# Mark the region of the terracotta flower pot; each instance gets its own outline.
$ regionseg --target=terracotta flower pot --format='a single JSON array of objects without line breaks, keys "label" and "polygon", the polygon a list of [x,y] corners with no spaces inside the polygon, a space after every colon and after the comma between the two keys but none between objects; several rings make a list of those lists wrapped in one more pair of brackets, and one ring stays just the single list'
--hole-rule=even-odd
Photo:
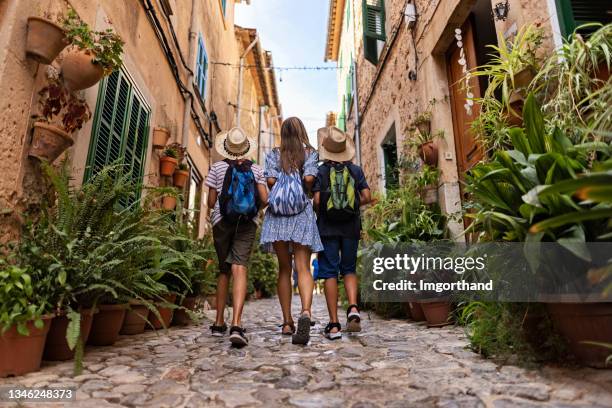
[{"label": "terracotta flower pot", "polygon": [[58,127],[41,122],[35,122],[33,125],[33,132],[32,141],[30,146],[28,155],[37,159],[52,162],[56,159],[68,148],[73,145],[74,141],[70,135]]},{"label": "terracotta flower pot", "polygon": [[556,329],[568,340],[570,349],[581,362],[587,365],[595,367],[605,367],[606,358],[612,353],[605,347],[584,343],[588,342],[612,343],[612,303],[548,303],[547,308]]},{"label": "terracotta flower pot", "polygon": [[410,307],[410,311],[412,319],[417,322],[426,320],[423,310],[422,306],[420,303],[416,302],[411,302],[409,303]]},{"label": "terracotta flower pot", "polygon": [[175,310],[173,318],[172,323],[176,325],[187,325],[193,322],[192,321],[185,309],[192,311],[194,311],[197,299],[196,295],[191,297],[184,298],[181,305],[184,309],[180,308]]},{"label": "terracotta flower pot", "polygon": [[26,55],[31,58],[40,63],[47,64],[51,63],[67,45],[64,30],[59,26],[45,19],[37,17],[29,17],[27,21]]},{"label": "terracotta flower pot", "polygon": [[511,126],[522,127],[523,123],[522,113],[524,102],[523,98],[518,92],[514,92],[510,95],[509,104],[514,113],[510,112],[505,112],[507,123]]},{"label": "terracotta flower pot", "polygon": [[158,127],[153,129],[152,140],[152,144],[154,148],[159,149],[165,147],[169,139],[170,135],[170,133],[168,129]]},{"label": "terracotta flower pot", "polygon": [[[72,359],[76,350],[70,350],[66,337],[69,320],[64,312],[53,319],[50,327],[45,346],[43,357],[44,360],[61,361]],[[81,311],[80,332],[84,345],[87,341],[92,325],[94,315],[97,311],[90,309]]]},{"label": "terracotta flower pot", "polygon": [[415,124],[420,133],[424,136],[430,135],[431,131],[431,121],[429,120],[424,120]]},{"label": "terracotta flower pot", "polygon": [[438,202],[438,190],[436,186],[435,185],[431,185],[425,187],[422,192],[422,198],[425,203],[425,204],[429,205]]},{"label": "terracotta flower pot", "polygon": [[173,175],[173,186],[183,189],[189,177],[189,171],[187,170],[180,170],[176,169]]},{"label": "terracotta flower pot", "polygon": [[62,75],[66,88],[72,91],[82,90],[90,87],[99,82],[104,77],[104,71],[101,65],[94,62],[95,55],[89,51],[81,50],[73,47],[64,57],[61,64],[61,69]]},{"label": "terracotta flower pot", "polygon": [[162,197],[162,208],[165,210],[174,210],[176,207],[177,200],[175,196],[174,196],[167,195]]},{"label": "terracotta flower pot", "polygon": [[451,308],[449,302],[425,302],[421,304],[426,319],[428,323],[428,327],[440,327],[451,324],[450,317]]},{"label": "terracotta flower pot", "polygon": [[513,80],[515,88],[527,88],[531,82],[535,78],[536,72],[530,67],[528,67],[523,69],[514,75]]},{"label": "terracotta flower pot", "polygon": [[160,174],[163,176],[172,176],[178,164],[178,160],[175,158],[170,157],[166,156],[162,156],[160,159]]},{"label": "terracotta flower pot", "polygon": [[120,334],[127,335],[132,335],[142,333],[145,331],[145,328],[149,314],[149,310],[146,305],[138,303],[131,303],[129,308],[126,312],[123,324],[120,330]]},{"label": "terracotta flower pot", "polygon": [[[149,313],[149,320],[154,329],[156,330],[169,327],[172,320],[174,308],[164,306],[164,303],[161,302],[157,304],[157,309],[161,317],[161,320],[157,318],[156,314],[152,312]],[[167,302],[171,304],[175,302],[176,298],[176,294],[172,294],[165,297]]]},{"label": "terracotta flower pot", "polygon": [[433,140],[431,140],[422,144],[418,147],[418,153],[420,157],[427,165],[434,166],[438,166],[438,147],[434,144]]},{"label": "terracotta flower pot", "polygon": [[126,312],[127,304],[120,304],[118,305],[102,305],[98,306],[99,311],[94,317],[92,326],[87,344],[99,346],[106,346],[114,344],[118,340],[120,329],[121,329]]},{"label": "terracotta flower pot", "polygon": [[40,368],[45,342],[51,323],[52,316],[45,316],[43,319],[44,324],[43,328],[39,329],[35,327],[33,322],[28,322],[27,327],[30,335],[24,336],[18,333],[15,326],[8,329],[4,334],[0,334],[0,378],[11,375],[18,376],[31,372],[36,371]]}]

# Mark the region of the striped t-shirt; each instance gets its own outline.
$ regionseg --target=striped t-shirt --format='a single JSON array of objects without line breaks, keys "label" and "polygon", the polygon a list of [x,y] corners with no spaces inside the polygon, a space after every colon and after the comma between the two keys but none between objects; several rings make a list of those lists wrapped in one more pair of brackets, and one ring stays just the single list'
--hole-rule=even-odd
[{"label": "striped t-shirt", "polygon": [[[205,182],[206,186],[216,189],[218,197],[221,193],[226,172],[229,166],[228,162],[222,161],[218,161],[212,165]],[[266,182],[263,174],[263,170],[258,164],[253,164],[251,168],[255,178],[256,183],[266,185]],[[217,199],[211,215],[211,221],[213,226],[219,222],[222,218],[219,205],[219,200]]]}]

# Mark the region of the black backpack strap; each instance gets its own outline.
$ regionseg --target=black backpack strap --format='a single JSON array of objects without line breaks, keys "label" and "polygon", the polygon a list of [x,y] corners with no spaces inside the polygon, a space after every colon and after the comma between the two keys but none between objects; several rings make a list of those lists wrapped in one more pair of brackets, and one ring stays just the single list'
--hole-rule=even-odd
[{"label": "black backpack strap", "polygon": [[225,205],[230,198],[231,198],[228,193],[229,188],[232,181],[233,170],[236,164],[235,162],[228,159],[223,160],[228,163],[228,167],[224,176],[221,192],[218,197],[221,215],[225,215]]}]

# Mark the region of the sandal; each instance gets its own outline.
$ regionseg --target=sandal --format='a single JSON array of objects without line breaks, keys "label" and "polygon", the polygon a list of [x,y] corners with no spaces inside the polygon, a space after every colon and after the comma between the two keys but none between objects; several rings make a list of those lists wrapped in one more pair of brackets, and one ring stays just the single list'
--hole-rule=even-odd
[{"label": "sandal", "polygon": [[212,336],[216,337],[220,337],[224,336],[225,332],[227,331],[228,327],[224,322],[222,325],[218,325],[214,324],[210,326],[210,328]]},{"label": "sandal", "polygon": [[[336,322],[332,322],[328,323],[324,330],[325,337],[331,340],[334,340],[341,339],[342,335],[341,331],[341,327],[340,323]],[[338,330],[336,332],[332,332],[334,328]]]},{"label": "sandal", "polygon": [[311,318],[308,313],[303,312],[299,318],[296,332],[292,338],[292,344],[300,344],[305,345],[310,341]]},{"label": "sandal", "polygon": [[[278,327],[281,327],[281,334],[286,336],[293,335],[295,332],[295,326],[293,322],[284,322]],[[285,331],[285,327],[288,327],[292,330],[288,331]]]},{"label": "sandal", "polygon": [[347,309],[347,332],[361,332],[361,327],[360,323],[361,319],[359,310],[358,305],[354,304],[350,304]]}]

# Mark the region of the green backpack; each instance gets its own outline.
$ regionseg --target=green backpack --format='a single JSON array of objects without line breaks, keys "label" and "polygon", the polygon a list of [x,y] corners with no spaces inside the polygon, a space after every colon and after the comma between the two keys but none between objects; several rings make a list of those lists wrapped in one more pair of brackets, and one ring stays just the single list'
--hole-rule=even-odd
[{"label": "green backpack", "polygon": [[329,197],[326,204],[326,211],[327,219],[337,221],[345,221],[354,218],[359,212],[359,194],[357,194],[355,187],[355,179],[349,170],[348,166],[339,167],[329,166]]}]

